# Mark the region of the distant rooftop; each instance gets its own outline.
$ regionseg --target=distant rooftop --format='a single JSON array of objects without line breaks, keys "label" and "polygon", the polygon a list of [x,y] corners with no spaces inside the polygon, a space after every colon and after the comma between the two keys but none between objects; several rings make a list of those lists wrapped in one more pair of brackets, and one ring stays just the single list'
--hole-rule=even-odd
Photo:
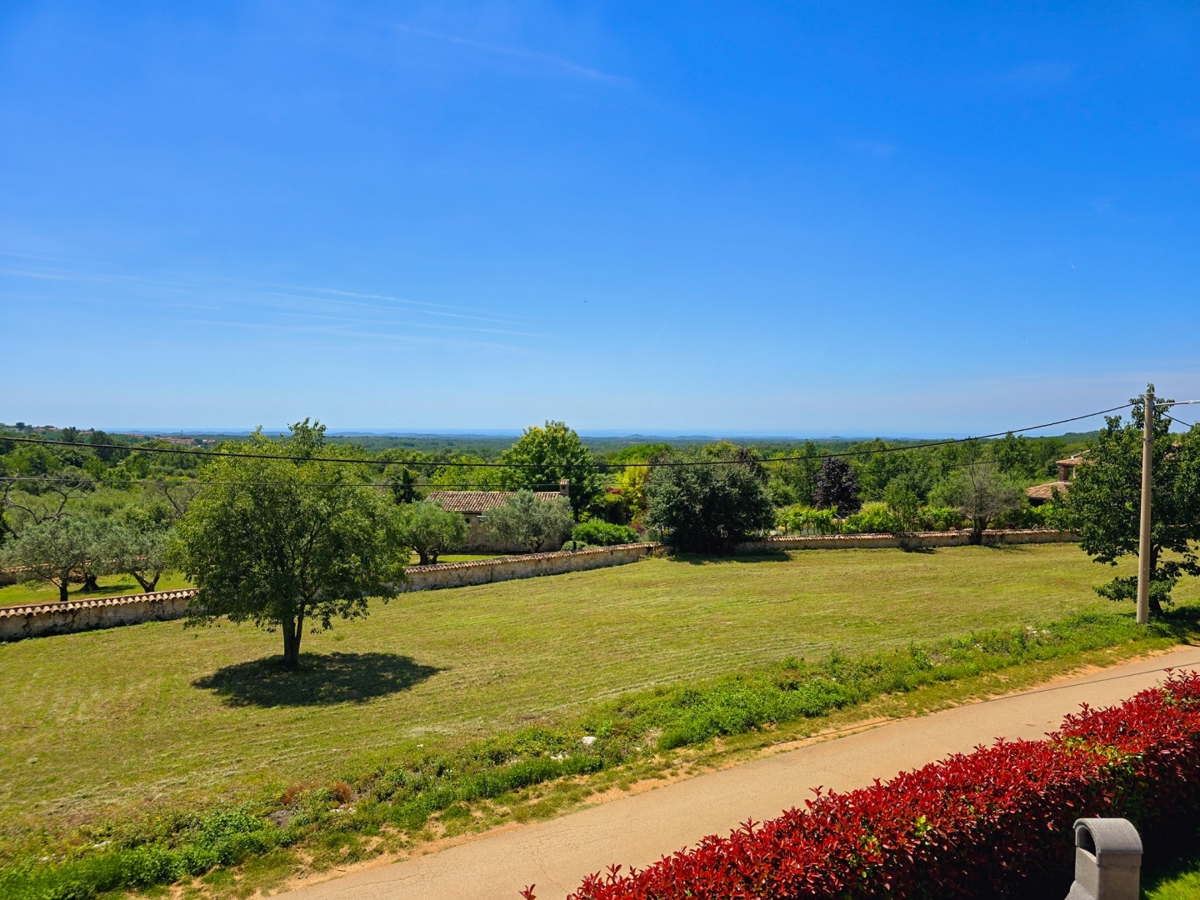
[{"label": "distant rooftop", "polygon": [[[515,496],[515,492],[497,491],[472,491],[446,490],[446,491],[430,491],[426,499],[437,503],[449,511],[464,513],[481,513],[502,506],[510,499]],[[563,496],[557,491],[551,492],[534,492],[534,497],[539,500],[552,500]]]}]

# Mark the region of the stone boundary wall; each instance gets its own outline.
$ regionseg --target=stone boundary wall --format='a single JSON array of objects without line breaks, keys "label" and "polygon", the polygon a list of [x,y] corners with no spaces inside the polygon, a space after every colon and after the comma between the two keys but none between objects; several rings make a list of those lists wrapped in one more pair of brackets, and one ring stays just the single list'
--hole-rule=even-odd
[{"label": "stone boundary wall", "polygon": [[[895,548],[927,548],[965,546],[971,543],[971,531],[952,531],[948,532],[922,532],[901,536],[890,534],[828,535],[775,536],[764,540],[743,543],[738,546],[738,553],[756,553],[783,550],[808,549]],[[1016,530],[990,530],[984,531],[983,544],[1032,544],[1073,542],[1078,540],[1078,536],[1072,532],[1044,529]]]},{"label": "stone boundary wall", "polygon": [[549,552],[426,566],[411,566],[406,570],[407,582],[399,587],[401,591],[422,591],[484,584],[501,581],[567,573],[633,563],[653,553],[659,544],[646,542],[605,547],[595,547],[582,550]]},{"label": "stone boundary wall", "polygon": [[[195,590],[180,590],[66,602],[51,602],[0,608],[0,641],[12,641],[30,637],[69,633],[153,621],[183,618]],[[408,567],[407,578],[400,591],[408,592],[457,587],[622,565],[638,561],[653,552],[659,546],[651,542],[581,550],[533,554],[457,563]]]},{"label": "stone boundary wall", "polygon": [[189,589],[76,601],[42,603],[0,608],[0,641],[12,641],[30,637],[70,633],[139,623],[148,621],[178,619],[186,615],[186,606],[196,591]]},{"label": "stone boundary wall", "polygon": [[6,568],[0,568],[0,586],[5,586],[15,584],[19,582],[21,573],[28,569],[25,567],[8,567]]}]

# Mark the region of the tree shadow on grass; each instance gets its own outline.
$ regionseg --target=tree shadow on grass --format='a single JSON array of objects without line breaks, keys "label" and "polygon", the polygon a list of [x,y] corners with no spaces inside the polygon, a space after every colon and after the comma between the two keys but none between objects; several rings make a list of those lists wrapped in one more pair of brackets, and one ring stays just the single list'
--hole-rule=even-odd
[{"label": "tree shadow on grass", "polygon": [[771,550],[757,551],[743,553],[733,552],[722,554],[705,554],[690,552],[675,552],[668,554],[668,559],[675,562],[691,565],[702,565],[733,562],[740,563],[773,562],[785,562],[791,559],[788,553],[781,550]]},{"label": "tree shadow on grass", "polygon": [[222,699],[227,706],[323,706],[344,703],[362,703],[371,699],[407,690],[437,674],[443,669],[416,663],[411,657],[386,653],[331,653],[322,655],[301,654],[299,668],[292,670],[284,669],[278,656],[226,666],[209,675],[191,682],[194,687],[211,691]]}]

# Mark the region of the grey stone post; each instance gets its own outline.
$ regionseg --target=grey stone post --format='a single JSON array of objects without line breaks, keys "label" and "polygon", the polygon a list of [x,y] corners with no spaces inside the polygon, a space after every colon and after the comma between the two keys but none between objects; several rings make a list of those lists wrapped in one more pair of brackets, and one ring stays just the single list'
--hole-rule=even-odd
[{"label": "grey stone post", "polygon": [[1121,818],[1091,818],[1076,820],[1074,825],[1076,850],[1075,879],[1066,900],[1138,900],[1141,858],[1143,851],[1141,840],[1136,829],[1128,820]]}]

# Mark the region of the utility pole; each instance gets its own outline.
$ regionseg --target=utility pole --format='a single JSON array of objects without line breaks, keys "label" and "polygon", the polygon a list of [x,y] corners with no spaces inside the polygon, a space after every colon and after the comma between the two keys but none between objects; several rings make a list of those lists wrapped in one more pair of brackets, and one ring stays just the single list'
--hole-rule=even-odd
[{"label": "utility pole", "polygon": [[1137,593],[1137,623],[1143,625],[1149,624],[1149,595],[1151,576],[1151,510],[1154,394],[1148,391],[1145,395],[1140,522]]}]

